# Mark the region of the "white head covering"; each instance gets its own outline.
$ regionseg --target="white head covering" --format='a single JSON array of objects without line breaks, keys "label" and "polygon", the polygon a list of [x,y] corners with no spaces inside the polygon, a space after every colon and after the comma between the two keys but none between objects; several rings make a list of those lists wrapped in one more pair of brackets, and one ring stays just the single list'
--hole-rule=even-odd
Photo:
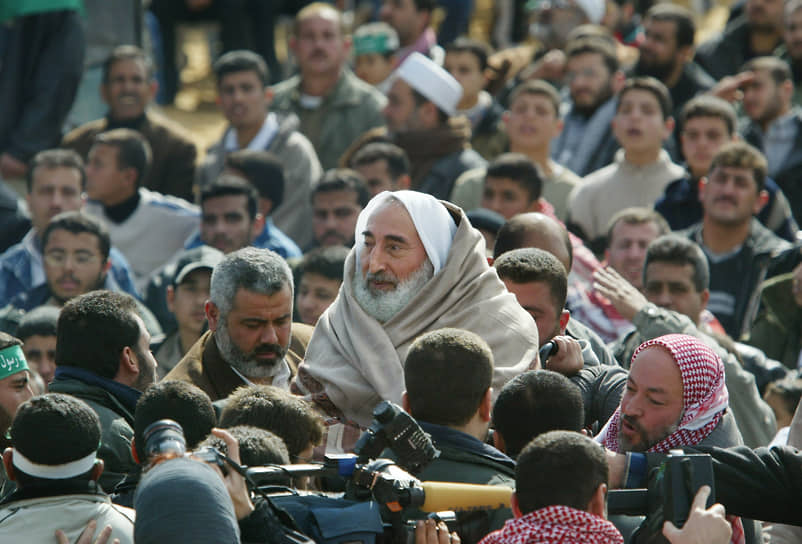
[{"label": "white head covering", "polygon": [[444,112],[451,116],[455,115],[457,106],[463,94],[463,90],[459,82],[446,70],[424,55],[418,52],[413,52],[403,62],[396,71],[395,75],[400,78]]},{"label": "white head covering", "polygon": [[606,5],[604,0],[575,0],[576,4],[586,15],[589,21],[594,24],[600,24],[604,16],[606,9]]},{"label": "white head covering", "polygon": [[356,257],[358,263],[361,248],[364,243],[364,237],[363,233],[366,229],[369,218],[380,208],[393,198],[401,202],[410,215],[414,225],[436,274],[446,262],[457,227],[450,214],[440,201],[428,194],[409,190],[402,190],[393,192],[385,191],[375,196],[360,214],[356,223],[355,236]]}]

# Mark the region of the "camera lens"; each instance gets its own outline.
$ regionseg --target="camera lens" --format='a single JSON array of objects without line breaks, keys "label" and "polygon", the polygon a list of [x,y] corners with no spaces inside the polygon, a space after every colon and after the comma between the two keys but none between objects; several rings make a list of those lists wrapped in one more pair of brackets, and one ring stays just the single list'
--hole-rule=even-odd
[{"label": "camera lens", "polygon": [[167,419],[154,422],[146,428],[143,434],[145,442],[145,452],[147,460],[151,461],[158,456],[183,456],[186,451],[186,444],[182,427],[177,422]]}]

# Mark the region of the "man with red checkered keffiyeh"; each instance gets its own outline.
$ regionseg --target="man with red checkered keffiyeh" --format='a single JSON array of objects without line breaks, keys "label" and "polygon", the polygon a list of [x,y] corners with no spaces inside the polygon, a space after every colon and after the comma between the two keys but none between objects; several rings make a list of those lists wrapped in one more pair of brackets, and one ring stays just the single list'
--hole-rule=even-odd
[{"label": "man with red checkered keffiyeh", "polygon": [[[725,447],[743,444],[735,424],[728,412],[728,393],[725,383],[724,365],[719,357],[705,344],[695,337],[681,334],[670,334],[641,343],[633,355],[627,385],[619,407],[595,439],[613,452],[667,452],[671,449],[697,445],[713,445]],[[743,542],[744,535],[740,520],[735,518],[733,522],[733,543]]]},{"label": "man with red checkered keffiyeh", "polygon": [[503,528],[486,536],[479,544],[547,544],[551,543],[572,544],[596,543],[601,544],[623,544],[623,537],[613,524],[606,520],[606,500],[608,469],[604,450],[583,434],[567,431],[552,431],[540,435],[527,445],[519,455],[516,468],[516,490],[512,498],[512,509],[516,519],[507,521]]}]

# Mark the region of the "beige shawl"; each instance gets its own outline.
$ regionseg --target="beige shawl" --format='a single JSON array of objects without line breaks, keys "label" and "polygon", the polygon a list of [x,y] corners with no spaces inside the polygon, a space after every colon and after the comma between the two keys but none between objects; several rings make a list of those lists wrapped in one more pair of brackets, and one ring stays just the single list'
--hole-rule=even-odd
[{"label": "beige shawl", "polygon": [[[383,399],[399,403],[405,387],[403,361],[412,342],[423,333],[447,327],[461,328],[477,333],[488,343],[493,353],[495,365],[493,384],[495,393],[511,378],[537,365],[538,338],[535,323],[531,316],[519,306],[514,296],[507,291],[494,270],[486,261],[483,237],[469,222],[460,209],[446,204],[458,225],[445,265],[396,316],[383,325],[365,313],[354,298],[351,279],[355,273],[359,273],[353,249],[345,261],[344,280],[337,298],[318,321],[302,364],[304,371],[321,384],[328,399],[348,418],[362,425],[370,425],[373,407]],[[296,381],[303,393],[310,393],[309,389]]]}]

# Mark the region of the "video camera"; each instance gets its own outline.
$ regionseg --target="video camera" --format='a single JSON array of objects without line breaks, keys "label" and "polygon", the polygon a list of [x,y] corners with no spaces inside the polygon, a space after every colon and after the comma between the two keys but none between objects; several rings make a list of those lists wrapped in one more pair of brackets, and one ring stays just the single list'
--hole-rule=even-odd
[{"label": "video camera", "polygon": [[[407,544],[415,528],[406,523],[404,514],[414,510],[433,513],[450,512],[439,516],[445,521],[454,519],[453,511],[489,510],[509,506],[512,489],[506,487],[438,482],[421,482],[410,473],[418,473],[440,453],[414,419],[395,404],[384,401],[373,410],[374,421],[357,443],[354,454],[326,455],[324,463],[243,467],[212,447],[187,453],[181,426],[172,420],[160,420],[144,430],[145,448],[148,458],[167,458],[188,455],[235,471],[244,477],[251,491],[260,494],[289,513],[307,535],[319,542],[340,542],[327,537],[325,524],[378,527],[379,538],[360,540],[392,543]],[[284,488],[284,496],[264,495],[265,489],[275,491],[277,486],[284,486],[288,477],[313,476],[343,478],[346,483],[344,496],[335,498],[312,495],[301,496],[296,490]],[[398,457],[395,461],[378,458],[388,448]],[[326,515],[310,515],[313,505]],[[360,538],[349,538],[349,542],[359,542]],[[363,516],[349,520],[347,516]]]},{"label": "video camera", "polygon": [[694,498],[700,487],[707,484],[712,489],[705,507],[711,507],[715,502],[715,490],[711,455],[703,454],[686,454],[681,450],[671,450],[663,463],[651,472],[647,489],[613,490],[609,492],[607,502],[609,515],[647,516],[631,542],[649,542],[654,536],[661,535],[664,521],[671,521],[680,529],[687,521]]}]

